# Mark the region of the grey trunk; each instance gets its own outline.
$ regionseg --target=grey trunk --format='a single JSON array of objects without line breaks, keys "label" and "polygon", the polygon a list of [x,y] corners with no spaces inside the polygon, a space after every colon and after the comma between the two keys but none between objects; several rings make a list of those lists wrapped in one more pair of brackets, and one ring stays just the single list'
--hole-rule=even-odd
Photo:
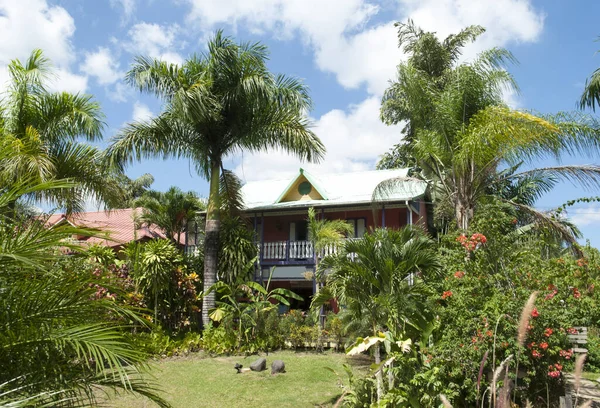
[{"label": "grey trunk", "polygon": [[[220,225],[220,220],[207,220],[206,223],[204,250],[204,291],[207,291],[210,287],[216,283],[216,274],[218,266],[218,249]],[[215,305],[215,294],[214,291],[203,297],[202,314],[202,323],[204,328],[209,324],[210,320],[209,316],[210,310],[214,309]]]}]

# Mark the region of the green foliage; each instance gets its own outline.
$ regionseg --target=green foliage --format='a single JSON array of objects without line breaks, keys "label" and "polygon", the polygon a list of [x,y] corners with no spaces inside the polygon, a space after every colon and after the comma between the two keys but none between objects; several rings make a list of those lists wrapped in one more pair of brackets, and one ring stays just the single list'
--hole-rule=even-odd
[{"label": "green foliage", "polygon": [[[127,125],[113,141],[108,151],[111,162],[120,167],[131,161],[146,158],[184,157],[192,160],[198,174],[211,181],[206,216],[207,224],[204,250],[206,254],[204,281],[208,288],[215,283],[218,270],[219,223],[221,208],[221,178],[228,178],[222,163],[224,158],[241,150],[255,152],[276,147],[309,161],[319,161],[324,155],[325,149],[319,138],[310,130],[306,112],[312,106],[308,90],[299,80],[281,75],[273,75],[267,68],[268,50],[261,43],[246,43],[238,44],[218,31],[207,43],[208,52],[192,56],[180,66],[139,56],[125,78],[127,82],[141,91],[153,94],[164,101],[164,109],[156,118]],[[214,307],[214,296],[208,293],[203,299],[203,324],[209,323],[207,311]],[[233,197],[232,191],[227,191],[227,196]]]},{"label": "green foliage", "polygon": [[0,364],[3,368],[0,374],[0,404],[17,406],[25,401],[53,406],[85,406],[95,404],[94,388],[102,387],[106,389],[132,391],[150,398],[162,406],[168,406],[142,378],[141,373],[145,366],[146,354],[132,343],[126,334],[133,326],[144,327],[145,323],[137,310],[115,300],[125,296],[122,290],[106,281],[99,287],[97,277],[103,274],[82,258],[64,259],[57,250],[62,244],[76,250],[73,243],[65,243],[73,234],[84,235],[86,231],[63,225],[48,230],[39,219],[24,222],[5,215],[10,204],[29,191],[45,188],[56,188],[60,182],[5,190],[0,195],[0,258],[1,275],[0,280],[0,349]]},{"label": "green foliage", "polygon": [[[600,167],[585,165],[566,165],[538,168],[511,174],[497,172],[503,166],[511,167],[524,163],[532,166],[540,158],[559,158],[561,154],[595,155],[600,147],[596,120],[588,115],[563,113],[543,116],[511,109],[503,103],[503,92],[507,89],[517,90],[514,79],[507,71],[506,64],[515,60],[507,50],[495,48],[482,52],[473,61],[457,63],[462,47],[483,32],[482,27],[470,27],[442,42],[433,33],[420,30],[410,21],[399,25],[399,41],[409,55],[409,59],[398,66],[397,78],[386,91],[382,103],[382,117],[388,124],[407,120],[405,144],[396,146],[390,155],[384,156],[384,163],[394,166],[398,164],[414,166],[413,173],[431,184],[434,201],[452,205],[458,228],[468,230],[477,204],[498,184],[504,184],[508,181],[529,184],[534,180],[546,190],[558,181],[568,181],[584,186],[600,187]],[[500,195],[495,198],[509,203],[528,215],[538,225],[551,230],[562,239],[572,244],[576,242],[573,230],[544,213],[536,210],[532,206]]]},{"label": "green foliage", "polygon": [[237,283],[245,281],[251,278],[254,268],[254,264],[258,254],[258,250],[255,240],[255,235],[245,220],[241,218],[227,216],[222,220],[221,225],[219,251],[219,259],[218,276],[219,280],[229,283]]},{"label": "green foliage", "polygon": [[89,95],[47,91],[47,86],[54,73],[49,60],[44,57],[41,50],[34,50],[26,61],[12,60],[8,67],[10,79],[0,105],[0,150],[9,154],[0,154],[0,188],[25,181],[37,184],[55,180],[71,179],[72,185],[67,188],[38,190],[32,196],[37,200],[46,200],[69,211],[82,210],[86,198],[94,198],[110,207],[118,204],[121,193],[118,185],[112,182],[117,175],[112,168],[105,166],[102,150],[77,140],[81,137],[89,141],[97,141],[101,139],[104,126],[100,105]]},{"label": "green foliage", "polygon": [[200,211],[205,209],[205,205],[194,191],[184,192],[177,187],[171,187],[165,193],[153,190],[147,191],[133,203],[136,206],[144,207],[138,220],[145,224],[158,226],[165,234],[170,239],[178,244],[182,244],[182,234],[186,233],[190,223],[198,219]]}]

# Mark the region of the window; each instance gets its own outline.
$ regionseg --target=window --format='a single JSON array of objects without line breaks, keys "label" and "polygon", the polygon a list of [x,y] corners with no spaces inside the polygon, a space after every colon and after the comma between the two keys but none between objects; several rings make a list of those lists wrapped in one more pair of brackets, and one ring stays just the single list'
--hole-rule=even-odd
[{"label": "window", "polygon": [[366,219],[364,218],[355,218],[353,219],[346,219],[346,221],[352,228],[352,230],[350,234],[348,234],[348,238],[362,238],[364,235],[366,231]]}]

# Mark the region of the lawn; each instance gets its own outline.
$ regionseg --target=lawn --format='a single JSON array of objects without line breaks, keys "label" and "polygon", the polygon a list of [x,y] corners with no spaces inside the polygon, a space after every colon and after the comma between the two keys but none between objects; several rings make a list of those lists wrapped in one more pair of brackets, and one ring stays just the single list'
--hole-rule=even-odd
[{"label": "lawn", "polygon": [[[300,407],[331,406],[342,393],[340,378],[346,384],[347,380],[342,365],[349,362],[358,370],[362,370],[364,361],[350,360],[342,353],[327,352],[319,354],[313,353],[296,353],[289,351],[282,351],[266,355],[268,371],[237,374],[233,365],[238,362],[247,368],[257,357],[209,357],[200,353],[188,356],[161,360],[153,364],[151,372],[162,389],[167,400],[176,408],[201,407],[242,407],[246,408],[270,406],[275,407]],[[142,408],[154,406],[150,402],[128,395],[113,399],[107,405],[120,408]],[[270,371],[270,363],[276,359],[284,360],[287,373],[271,376]],[[334,369],[340,376],[336,375],[326,368]]]}]

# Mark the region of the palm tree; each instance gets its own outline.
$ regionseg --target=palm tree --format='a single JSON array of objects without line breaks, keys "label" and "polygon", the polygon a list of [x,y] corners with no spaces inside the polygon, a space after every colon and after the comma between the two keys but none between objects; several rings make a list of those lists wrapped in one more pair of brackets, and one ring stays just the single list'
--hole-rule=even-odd
[{"label": "palm tree", "polygon": [[10,80],[8,88],[0,104],[0,146],[10,150],[12,154],[0,160],[0,187],[25,179],[42,183],[49,180],[68,179],[76,181],[76,185],[68,189],[52,189],[36,192],[36,198],[48,200],[70,211],[83,209],[83,200],[90,197],[113,207],[119,195],[119,190],[115,183],[107,183],[115,175],[103,162],[103,155],[99,149],[78,141],[79,136],[88,141],[96,141],[101,139],[104,125],[100,105],[88,95],[49,92],[46,88],[47,82],[53,74],[49,63],[40,50],[34,50],[24,64],[17,60],[11,61],[8,67]]},{"label": "palm tree", "polygon": [[585,86],[584,91],[580,99],[579,105],[581,109],[591,108],[594,112],[596,108],[596,104],[600,104],[600,67],[593,72],[591,76],[586,82]]},{"label": "palm tree", "polygon": [[154,182],[154,178],[150,173],[146,173],[135,179],[132,179],[124,174],[118,174],[117,181],[123,193],[121,207],[128,208],[135,206],[135,200],[139,199],[147,192],[148,192],[151,186]]},{"label": "palm tree", "polygon": [[[399,338],[405,323],[410,323],[411,316],[422,314],[424,299],[419,294],[422,281],[438,271],[440,266],[433,242],[417,227],[408,226],[400,230],[378,229],[359,240],[347,240],[338,255],[326,258],[322,264],[322,269],[330,269],[325,286],[313,300],[311,308],[319,307],[331,298],[335,298],[345,307],[351,321],[365,323],[365,332],[358,334],[377,336],[380,331],[391,331],[395,338]],[[377,376],[379,398],[383,395],[381,370]],[[374,346],[375,363],[381,364],[379,344]]]},{"label": "palm tree", "polygon": [[12,204],[26,196],[53,189],[70,189],[75,183],[55,180],[44,184],[19,183],[0,191],[0,290],[0,367],[0,406],[48,406],[63,407],[95,405],[96,391],[100,386],[106,389],[132,391],[148,397],[164,407],[168,406],[140,376],[147,356],[134,346],[126,332],[131,329],[131,321],[139,325],[144,323],[135,311],[107,298],[96,298],[94,280],[83,274],[61,273],[55,269],[49,273],[48,267],[59,264],[56,247],[78,248],[68,239],[74,235],[89,235],[90,231],[74,228],[66,224],[47,229],[42,220],[17,220],[10,217]]},{"label": "palm tree", "polygon": [[[459,229],[468,229],[476,204],[492,184],[525,178],[534,174],[548,179],[567,180],[588,187],[598,187],[600,180],[600,168],[596,166],[568,165],[534,169],[511,174],[497,175],[497,170],[520,163],[533,166],[538,158],[550,157],[559,158],[562,153],[592,155],[600,149],[597,125],[590,117],[575,114],[539,115],[508,108],[502,101],[504,89],[517,89],[514,80],[505,68],[505,63],[515,60],[507,50],[491,49],[480,54],[471,62],[452,65],[435,76],[421,66],[422,55],[432,58],[430,54],[441,52],[444,58],[448,54],[426,40],[430,33],[419,32],[410,38],[413,53],[407,62],[399,65],[397,79],[391,86],[384,100],[383,114],[391,121],[394,117],[407,119],[411,124],[410,131],[412,135],[408,148],[419,170],[419,177],[431,181],[436,201],[447,200],[455,210],[455,218]],[[517,201],[507,201],[522,211],[526,211],[540,223],[553,228],[558,224],[551,217]],[[390,186],[399,180],[383,184],[375,196],[385,197]],[[574,237],[563,228],[558,230],[568,242],[575,242]]]},{"label": "palm tree", "polygon": [[[315,272],[313,276],[314,293],[316,294],[322,286],[322,281],[315,279],[319,273],[319,267],[321,258],[328,247],[336,246],[349,234],[354,231],[352,226],[343,220],[335,220],[317,219],[315,209],[311,207],[308,210],[307,226],[308,232],[308,240],[312,243],[315,256]],[[322,318],[323,312],[321,307],[319,311],[319,324],[322,325]]]},{"label": "palm tree", "polygon": [[[108,151],[113,163],[123,164],[131,160],[149,157],[184,157],[192,160],[199,174],[210,182],[205,232],[205,260],[204,283],[205,290],[212,286],[216,279],[221,208],[219,190],[224,158],[239,151],[262,151],[269,148],[278,148],[310,161],[319,161],[326,150],[314,133],[308,129],[308,122],[304,112],[312,105],[307,88],[298,80],[281,75],[275,76],[268,71],[266,64],[268,55],[266,46],[257,43],[237,44],[219,31],[208,43],[208,53],[191,57],[180,66],[139,56],[125,80],[142,91],[155,94],[165,102],[165,108],[157,117],[148,121],[129,124],[113,142]],[[214,308],[214,292],[204,297],[202,315],[204,325],[209,323],[208,311]]]},{"label": "palm tree", "polygon": [[153,191],[151,190],[146,192],[138,199],[134,201],[134,206],[144,207],[139,219],[143,222],[149,225],[155,225],[162,229],[168,238],[179,245],[181,242],[181,234],[186,233],[189,223],[198,218],[200,212],[206,207],[194,191],[185,192],[174,186],[165,192]]}]

